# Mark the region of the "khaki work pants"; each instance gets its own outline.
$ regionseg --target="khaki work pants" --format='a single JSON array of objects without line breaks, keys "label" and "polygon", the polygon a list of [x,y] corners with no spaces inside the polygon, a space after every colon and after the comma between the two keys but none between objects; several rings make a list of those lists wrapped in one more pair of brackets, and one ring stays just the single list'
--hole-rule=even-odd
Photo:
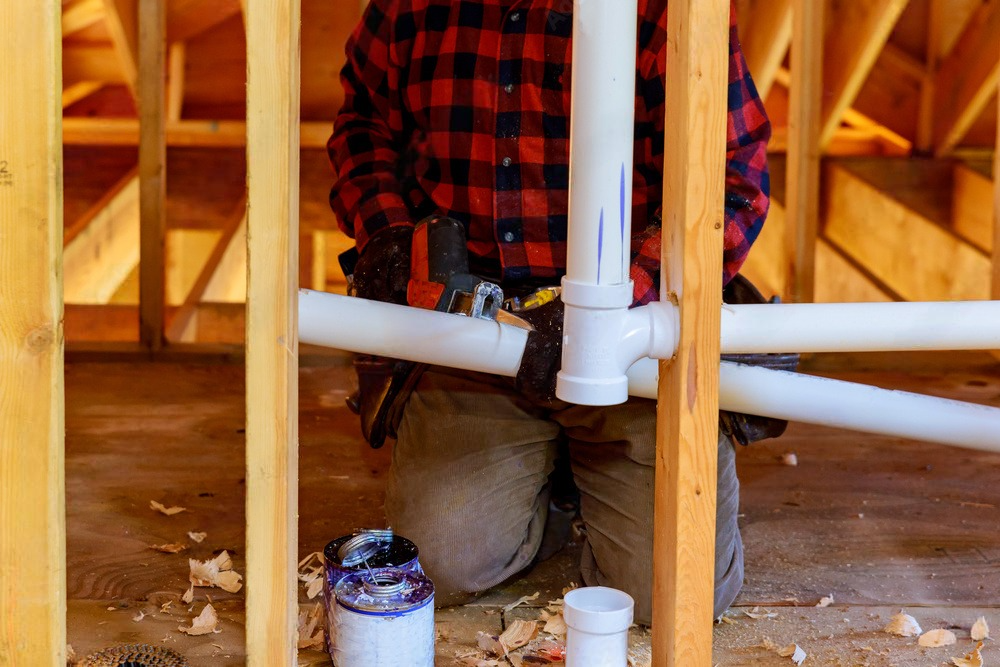
[{"label": "khaki work pants", "polygon": [[[548,510],[548,481],[560,436],[568,439],[572,471],[581,495],[581,515],[587,531],[580,570],[585,585],[606,585],[626,591],[635,599],[635,622],[651,623],[653,491],[656,402],[632,398],[626,404],[599,408],[569,405],[556,409],[542,409],[513,391],[511,380],[492,376],[433,368],[424,373],[407,406],[394,450],[387,487],[386,512],[390,527],[418,545],[420,562],[435,585],[435,602],[440,606],[464,603],[531,565],[541,544]],[[715,614],[717,618],[733,602],[743,583],[743,549],[737,522],[739,486],[735,470],[735,451],[729,440],[720,434],[715,576]]]}]

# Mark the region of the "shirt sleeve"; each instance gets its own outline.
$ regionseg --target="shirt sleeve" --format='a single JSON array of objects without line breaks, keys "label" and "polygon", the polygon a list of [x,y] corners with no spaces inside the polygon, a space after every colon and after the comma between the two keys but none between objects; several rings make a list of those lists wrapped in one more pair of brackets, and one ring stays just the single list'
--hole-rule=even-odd
[{"label": "shirt sleeve", "polygon": [[392,0],[371,0],[361,21],[349,38],[346,47],[346,61],[340,75],[345,97],[344,104],[335,121],[333,133],[327,144],[328,154],[335,173],[335,182],[330,193],[330,202],[341,230],[354,239],[360,251],[375,232],[396,225],[412,225],[413,221],[401,193],[401,187],[396,172],[401,153],[407,141],[400,98],[400,68],[395,60],[394,29],[400,3]]},{"label": "shirt sleeve", "polygon": [[[725,180],[723,268],[723,285],[727,284],[739,271],[762,228],[768,211],[770,187],[766,151],[771,129],[763,104],[754,85],[739,43],[735,12],[734,8],[730,14],[727,145]],[[634,283],[633,305],[645,304],[658,298],[661,239],[661,229],[656,223],[643,230],[633,230],[631,277]],[[663,84],[665,53],[659,53],[655,60],[655,82],[640,80],[640,84],[657,92],[645,94],[651,117],[658,120],[657,132],[663,133]],[[658,27],[664,31],[660,49],[666,49],[665,20]]]}]

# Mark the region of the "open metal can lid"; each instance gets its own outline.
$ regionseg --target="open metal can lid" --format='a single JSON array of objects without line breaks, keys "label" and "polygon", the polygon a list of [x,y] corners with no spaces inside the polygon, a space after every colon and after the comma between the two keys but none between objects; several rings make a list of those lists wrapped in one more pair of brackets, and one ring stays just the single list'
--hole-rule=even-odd
[{"label": "open metal can lid", "polygon": [[374,530],[363,530],[343,543],[337,551],[337,557],[343,567],[354,567],[366,561],[381,551],[390,547],[392,543],[393,535],[392,530],[380,529]]}]

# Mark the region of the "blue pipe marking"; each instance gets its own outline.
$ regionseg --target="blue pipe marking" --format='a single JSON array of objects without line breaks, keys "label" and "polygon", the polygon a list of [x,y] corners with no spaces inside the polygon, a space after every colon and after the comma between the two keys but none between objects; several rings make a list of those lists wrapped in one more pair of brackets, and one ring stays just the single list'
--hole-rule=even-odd
[{"label": "blue pipe marking", "polygon": [[597,283],[600,284],[601,270],[601,262],[603,246],[603,230],[604,225],[603,212],[603,206],[600,212],[598,240],[598,256],[597,279]]}]

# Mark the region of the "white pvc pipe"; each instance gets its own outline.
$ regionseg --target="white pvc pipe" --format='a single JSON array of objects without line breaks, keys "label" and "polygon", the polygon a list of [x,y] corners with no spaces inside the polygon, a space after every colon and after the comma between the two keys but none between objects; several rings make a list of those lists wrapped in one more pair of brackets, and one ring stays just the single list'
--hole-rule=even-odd
[{"label": "white pvc pipe", "polygon": [[299,289],[299,339],[301,343],[321,345],[350,351],[508,376],[516,376],[527,338],[526,330],[492,321],[308,290]]},{"label": "white pvc pipe", "polygon": [[[1000,452],[1000,408],[974,404],[816,377],[725,362],[721,363],[719,404],[721,409]],[[299,341],[364,353],[515,377],[523,352],[528,332],[515,327],[484,320],[300,289],[299,302]],[[656,399],[658,361],[645,357],[628,368],[629,394]],[[624,351],[615,363],[620,363],[646,344],[640,340],[630,341],[641,336],[646,324],[635,325],[623,339]],[[653,310],[632,309],[632,317],[642,317]]]},{"label": "white pvc pipe", "polygon": [[632,175],[634,135],[637,22],[637,0],[595,0],[574,3],[573,21],[569,191],[569,237],[567,243],[567,278],[578,283],[610,285],[627,283],[629,279]]},{"label": "white pvc pipe", "polygon": [[[1000,453],[1000,408],[824,378],[727,362],[720,364],[719,393],[720,409],[939,443]],[[633,395],[656,398],[658,362],[644,358],[629,370],[630,390]]]},{"label": "white pvc pipe", "polygon": [[566,593],[563,606],[563,614],[567,628],[566,651],[566,667],[627,667],[628,631],[633,619],[634,601],[630,595],[614,588],[595,586],[575,589]]},{"label": "white pvc pipe", "polygon": [[[571,111],[567,267],[562,283],[562,299],[565,307],[562,367],[557,375],[556,396],[577,404],[600,405],[620,403],[628,398],[628,382],[625,374],[628,364],[620,365],[616,351],[627,323],[627,311],[632,299],[632,287],[629,275],[634,131],[637,24],[637,0],[575,2],[573,21]],[[656,334],[646,332],[639,335],[640,339],[656,338]],[[638,356],[650,355],[648,348]]]},{"label": "white pvc pipe", "polygon": [[950,302],[722,305],[721,348],[724,353],[936,350],[1000,349],[1000,301]]}]

